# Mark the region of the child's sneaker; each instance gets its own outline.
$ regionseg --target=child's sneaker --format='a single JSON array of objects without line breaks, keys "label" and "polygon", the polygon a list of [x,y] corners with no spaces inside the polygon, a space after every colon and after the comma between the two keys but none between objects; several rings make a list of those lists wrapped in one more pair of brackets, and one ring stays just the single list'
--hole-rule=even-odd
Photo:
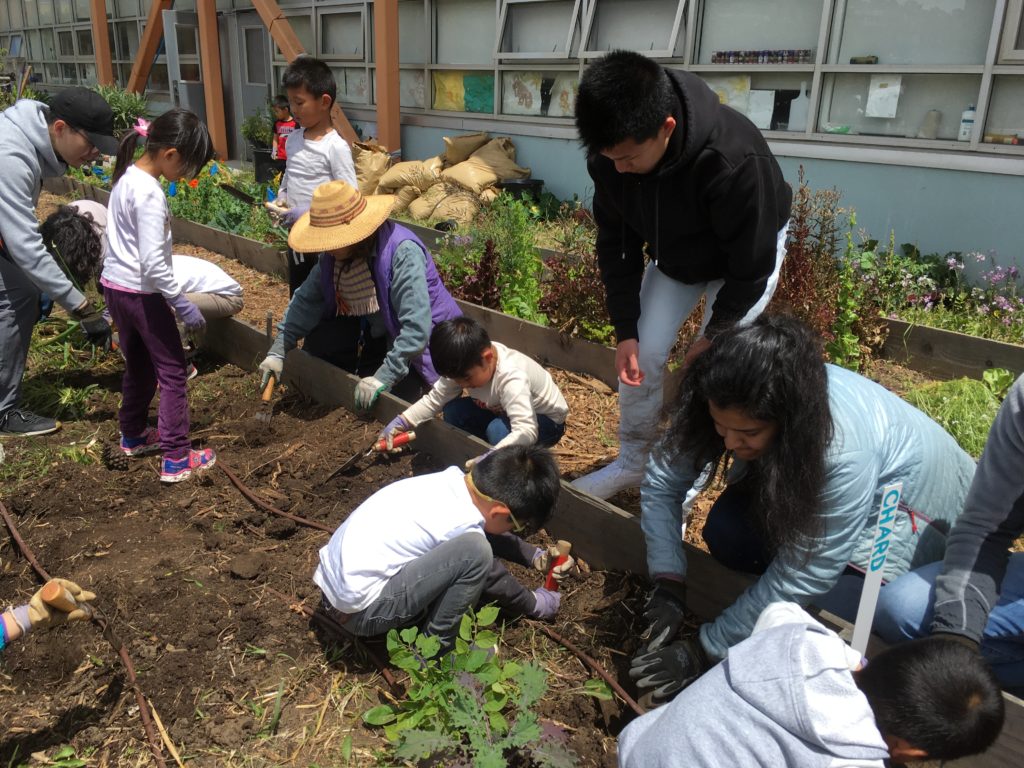
[{"label": "child's sneaker", "polygon": [[190,381],[198,376],[198,371],[195,365],[190,362],[186,364],[186,381]]},{"label": "child's sneaker", "polygon": [[154,453],[160,450],[159,441],[160,439],[158,430],[148,426],[140,437],[129,438],[122,434],[120,440],[120,447],[123,454],[129,457],[136,457]]},{"label": "child's sneaker", "polygon": [[188,455],[179,459],[163,458],[162,462],[160,480],[165,483],[174,483],[188,479],[194,471],[198,473],[204,471],[215,464],[216,458],[214,451],[208,448],[200,450],[190,450]]}]

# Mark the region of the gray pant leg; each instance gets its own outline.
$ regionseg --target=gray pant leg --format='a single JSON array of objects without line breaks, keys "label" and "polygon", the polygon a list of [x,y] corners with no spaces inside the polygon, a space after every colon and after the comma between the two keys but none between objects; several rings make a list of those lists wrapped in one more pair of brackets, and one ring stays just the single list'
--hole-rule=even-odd
[{"label": "gray pant leg", "polygon": [[39,317],[39,304],[40,292],[19,267],[15,265],[4,256],[0,254],[0,414],[17,405],[20,398],[22,382],[33,328]]},{"label": "gray pant leg", "polygon": [[207,321],[232,316],[240,312],[244,304],[242,296],[231,296],[223,294],[209,293],[190,293],[185,296],[196,306]]}]

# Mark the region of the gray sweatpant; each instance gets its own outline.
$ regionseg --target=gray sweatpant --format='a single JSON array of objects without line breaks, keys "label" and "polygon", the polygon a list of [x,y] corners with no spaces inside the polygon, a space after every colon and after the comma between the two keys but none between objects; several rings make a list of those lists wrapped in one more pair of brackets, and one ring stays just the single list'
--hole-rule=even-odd
[{"label": "gray sweatpant", "polygon": [[39,317],[40,290],[28,279],[22,269],[9,260],[0,250],[0,415],[16,406],[20,398],[23,377],[33,328]]}]

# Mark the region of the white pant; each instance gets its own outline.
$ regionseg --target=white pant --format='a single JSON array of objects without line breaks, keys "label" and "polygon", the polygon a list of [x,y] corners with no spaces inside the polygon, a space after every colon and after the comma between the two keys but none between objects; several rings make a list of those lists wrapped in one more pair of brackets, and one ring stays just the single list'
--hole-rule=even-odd
[{"label": "white pant", "polygon": [[[621,460],[643,467],[651,445],[656,437],[663,398],[663,386],[666,363],[682,325],[703,296],[707,297],[700,332],[704,331],[710,318],[713,304],[725,281],[717,280],[694,284],[683,283],[667,276],[652,262],[645,271],[640,292],[641,313],[638,324],[639,347],[638,364],[644,375],[643,383],[636,387],[619,382],[620,424],[619,431]],[[765,310],[776,288],[786,247],[788,223],[778,233],[775,269],[768,279],[764,293],[740,321],[740,325],[752,322]]]}]

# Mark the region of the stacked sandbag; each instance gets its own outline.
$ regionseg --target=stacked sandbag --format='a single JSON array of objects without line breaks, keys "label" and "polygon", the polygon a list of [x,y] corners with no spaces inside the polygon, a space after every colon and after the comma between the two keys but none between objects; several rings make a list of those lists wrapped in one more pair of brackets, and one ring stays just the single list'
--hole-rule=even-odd
[{"label": "stacked sandbag", "polygon": [[478,196],[486,189],[494,186],[497,182],[509,179],[519,179],[530,178],[531,169],[518,166],[515,162],[516,151],[514,145],[509,137],[499,137],[485,144],[475,151],[465,160],[444,170],[440,175],[443,180],[457,185]]},{"label": "stacked sandbag", "polygon": [[409,185],[401,188],[392,193],[395,197],[395,203],[392,209],[392,214],[397,214],[405,212],[411,203],[421,195],[421,191],[417,187]]},{"label": "stacked sandbag", "polygon": [[434,210],[442,200],[450,194],[457,192],[459,189],[443,182],[437,182],[420,196],[408,205],[408,213],[416,219],[428,219],[434,214]]},{"label": "stacked sandbag", "polygon": [[445,151],[442,158],[446,167],[453,166],[466,160],[476,151],[485,145],[489,139],[489,134],[485,132],[465,134],[454,137],[443,137]]},{"label": "stacked sandbag", "polygon": [[376,192],[379,180],[389,167],[391,160],[391,156],[384,147],[374,143],[355,142],[352,146],[352,153],[356,174],[357,182],[360,192],[365,195],[370,195]]},{"label": "stacked sandbag", "polygon": [[436,219],[453,220],[461,224],[466,224],[473,220],[481,208],[481,201],[476,195],[466,190],[459,189],[446,195],[437,205],[431,214]]},{"label": "stacked sandbag", "polygon": [[438,164],[427,161],[405,161],[393,165],[379,178],[378,193],[383,194],[390,194],[404,187],[412,186],[423,193],[439,181]]}]

